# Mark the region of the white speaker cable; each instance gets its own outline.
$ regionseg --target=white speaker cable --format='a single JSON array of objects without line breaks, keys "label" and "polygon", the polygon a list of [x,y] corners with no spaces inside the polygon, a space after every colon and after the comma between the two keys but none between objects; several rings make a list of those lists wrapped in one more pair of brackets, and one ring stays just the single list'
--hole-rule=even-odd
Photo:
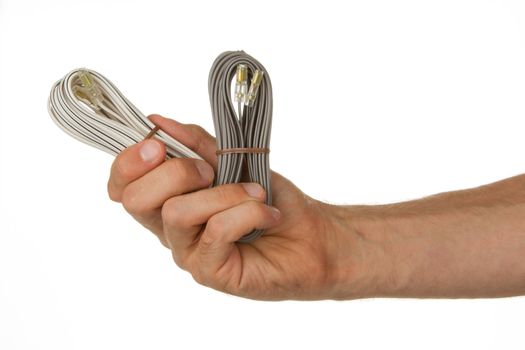
[{"label": "white speaker cable", "polygon": [[[86,69],[78,69],[72,71],[56,83],[52,88],[48,102],[48,110],[51,117],[60,128],[73,137],[82,142],[111,154],[116,155],[128,147],[144,139],[156,126],[147,118],[106,78],[97,72]],[[157,130],[157,138],[166,144],[168,157],[189,157],[202,159],[197,154],[161,130]]]}]

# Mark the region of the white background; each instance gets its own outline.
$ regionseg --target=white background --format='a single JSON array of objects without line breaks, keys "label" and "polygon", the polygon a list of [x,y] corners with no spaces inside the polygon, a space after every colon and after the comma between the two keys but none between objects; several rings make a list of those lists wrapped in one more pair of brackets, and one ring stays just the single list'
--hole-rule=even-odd
[{"label": "white background", "polygon": [[207,94],[207,73],[215,57],[224,50],[243,49],[261,61],[269,71],[274,85],[275,108],[271,158],[272,168],[286,175],[313,197],[335,203],[381,203],[410,199],[442,191],[476,186],[524,172],[525,8],[523,1],[472,0],[410,1],[165,1],[42,1],[0,0],[0,349],[306,349],[370,349],[374,348],[411,349],[524,349],[525,299],[473,300],[406,300],[380,299],[343,302],[257,302],[228,296],[197,285],[188,274],[177,269],[166,249],[106,196],[106,182],[112,158],[67,136],[52,123],[45,104],[51,85],[73,68],[85,66],[97,70],[113,81],[144,113],[160,113],[185,122],[199,123],[213,133]]}]

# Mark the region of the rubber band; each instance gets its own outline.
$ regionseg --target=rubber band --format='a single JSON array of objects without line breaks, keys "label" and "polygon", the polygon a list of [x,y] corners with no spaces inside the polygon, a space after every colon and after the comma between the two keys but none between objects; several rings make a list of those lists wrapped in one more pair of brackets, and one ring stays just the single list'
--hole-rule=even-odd
[{"label": "rubber band", "polygon": [[158,126],[156,126],[144,137],[143,141],[151,138],[160,130],[162,129]]},{"label": "rubber band", "polygon": [[217,150],[216,153],[217,156],[228,154],[267,154],[271,151],[270,150],[269,148],[229,148],[227,149]]}]

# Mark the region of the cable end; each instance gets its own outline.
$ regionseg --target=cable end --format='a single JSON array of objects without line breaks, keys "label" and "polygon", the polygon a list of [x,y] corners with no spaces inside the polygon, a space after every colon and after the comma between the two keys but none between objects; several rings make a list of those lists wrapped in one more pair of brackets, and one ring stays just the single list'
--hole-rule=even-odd
[{"label": "cable end", "polygon": [[248,85],[247,87],[248,77],[248,67],[244,64],[240,64],[237,66],[236,77],[236,83],[235,88],[234,101],[240,103],[246,103],[247,99]]},{"label": "cable end", "polygon": [[77,79],[73,87],[73,91],[78,98],[83,101],[95,108],[98,108],[99,104],[103,101],[103,97],[102,92],[100,88],[97,84],[88,70],[83,69],[78,72]]},{"label": "cable end", "polygon": [[264,72],[260,70],[255,70],[255,71],[252,77],[250,86],[245,103],[245,105],[250,106],[248,107],[253,107],[258,91],[263,79]]}]

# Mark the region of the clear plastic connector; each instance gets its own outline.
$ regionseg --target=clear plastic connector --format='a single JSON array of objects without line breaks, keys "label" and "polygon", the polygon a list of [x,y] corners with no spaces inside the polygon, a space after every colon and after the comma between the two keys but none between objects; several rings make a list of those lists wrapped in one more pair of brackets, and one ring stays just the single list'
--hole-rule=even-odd
[{"label": "clear plastic connector", "polygon": [[103,100],[103,95],[101,90],[94,80],[91,74],[86,70],[81,70],[78,74],[78,78],[73,87],[73,91],[78,98],[90,105],[94,108],[98,109],[100,104]]},{"label": "clear plastic connector", "polygon": [[258,91],[263,79],[264,72],[260,70],[256,70],[253,75],[251,81],[250,87],[247,96],[245,103],[245,105],[250,106],[248,107],[253,107]]},{"label": "clear plastic connector", "polygon": [[246,103],[247,99],[248,88],[247,84],[248,80],[248,67],[244,64],[239,64],[237,67],[236,76],[236,80],[234,96],[234,101],[240,103]]}]

